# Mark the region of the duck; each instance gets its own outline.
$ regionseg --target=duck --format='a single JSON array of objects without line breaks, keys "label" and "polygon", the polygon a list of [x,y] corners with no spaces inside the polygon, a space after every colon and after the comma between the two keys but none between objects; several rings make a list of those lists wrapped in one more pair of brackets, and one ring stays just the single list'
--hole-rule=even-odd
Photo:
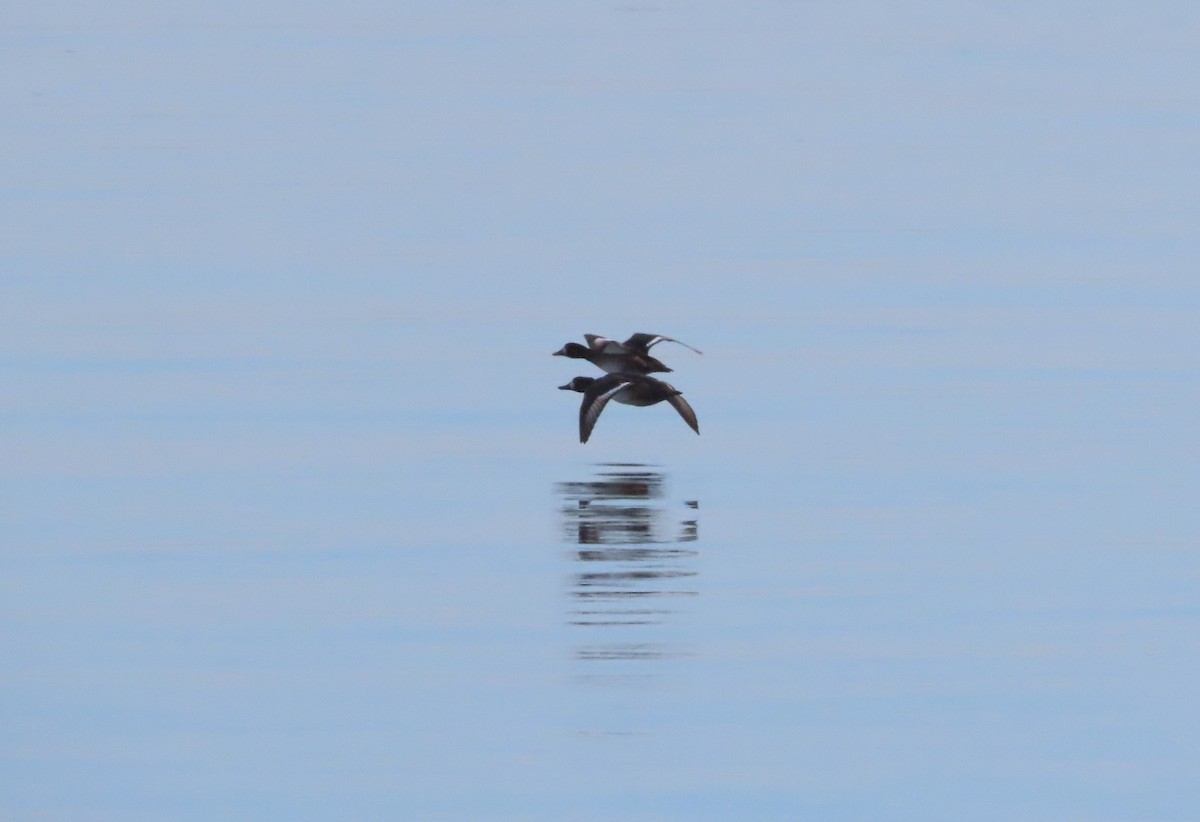
[{"label": "duck", "polygon": [[687,424],[699,435],[699,430],[696,414],[681,392],[668,383],[643,374],[615,373],[600,378],[578,377],[558,389],[575,391],[583,394],[579,417],[580,443],[587,442],[600,415],[610,400],[633,406],[651,406],[663,401],[669,402]]},{"label": "duck", "polygon": [[[643,374],[668,372],[672,370],[660,361],[646,353],[628,350],[603,350],[570,341],[552,355],[576,359],[585,359],[609,374]],[[618,347],[623,344],[615,343]]]}]

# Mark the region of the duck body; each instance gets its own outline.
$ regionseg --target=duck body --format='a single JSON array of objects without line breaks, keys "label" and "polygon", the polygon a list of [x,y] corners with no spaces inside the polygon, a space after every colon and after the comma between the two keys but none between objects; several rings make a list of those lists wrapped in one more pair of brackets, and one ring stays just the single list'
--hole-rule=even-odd
[{"label": "duck body", "polygon": [[560,390],[572,390],[583,394],[579,417],[580,443],[586,443],[601,413],[610,400],[629,405],[642,407],[654,405],[663,401],[668,401],[689,426],[699,435],[698,422],[694,411],[683,397],[682,393],[666,382],[642,374],[620,373],[611,373],[601,378],[577,377],[567,384],[560,386]]},{"label": "duck body", "polygon": [[[587,360],[609,374],[626,374],[643,375],[651,373],[669,372],[672,370],[660,361],[646,353],[640,351],[600,348],[569,342],[552,355]],[[623,344],[614,343],[617,347]]]}]

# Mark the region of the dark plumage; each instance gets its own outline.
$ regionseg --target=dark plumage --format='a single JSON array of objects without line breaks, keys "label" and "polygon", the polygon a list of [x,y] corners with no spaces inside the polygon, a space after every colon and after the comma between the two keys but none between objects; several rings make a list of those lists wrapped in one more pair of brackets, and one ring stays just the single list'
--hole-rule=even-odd
[{"label": "dark plumage", "polygon": [[640,374],[623,374],[608,374],[602,378],[576,377],[568,384],[560,386],[560,390],[572,390],[583,394],[579,418],[580,443],[587,442],[600,414],[610,400],[633,406],[650,406],[665,400],[670,403],[689,426],[699,435],[698,422],[695,413],[679,391],[666,382]]},{"label": "dark plumage", "polygon": [[609,374],[643,374],[672,371],[665,364],[645,353],[634,351],[607,351],[585,346],[578,343],[569,342],[552,355],[587,360]]},{"label": "dark plumage", "polygon": [[648,355],[650,348],[661,342],[674,342],[688,348],[698,354],[703,354],[699,350],[679,340],[661,335],[644,333],[635,333],[622,343],[595,334],[584,334],[585,338],[592,349],[607,353]]}]

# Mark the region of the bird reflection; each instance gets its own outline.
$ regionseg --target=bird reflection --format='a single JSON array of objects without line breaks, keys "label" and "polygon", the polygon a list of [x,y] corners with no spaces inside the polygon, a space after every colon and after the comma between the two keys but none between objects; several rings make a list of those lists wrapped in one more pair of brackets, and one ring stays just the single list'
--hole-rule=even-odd
[{"label": "bird reflection", "polygon": [[574,658],[581,661],[633,662],[685,656],[687,650],[662,640],[666,629],[660,627],[670,619],[681,599],[694,596],[696,549],[688,544],[698,541],[697,501],[686,501],[681,507],[666,500],[666,474],[652,466],[640,464],[601,464],[592,480],[559,482],[555,490],[561,501],[563,541],[578,546],[571,552],[575,567],[570,584],[572,606],[567,622],[589,632],[575,649]]}]

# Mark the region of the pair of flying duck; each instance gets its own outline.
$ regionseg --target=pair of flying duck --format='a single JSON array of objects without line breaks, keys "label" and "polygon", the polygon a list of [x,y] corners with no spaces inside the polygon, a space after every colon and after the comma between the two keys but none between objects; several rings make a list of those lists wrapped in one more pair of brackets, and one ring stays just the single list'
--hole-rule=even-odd
[{"label": "pair of flying duck", "polygon": [[648,375],[672,370],[649,353],[651,348],[661,342],[675,342],[700,354],[699,350],[672,338],[654,334],[636,333],[622,343],[592,334],[585,334],[586,346],[573,342],[567,343],[553,355],[587,360],[606,372],[606,376],[599,378],[577,377],[559,389],[583,393],[579,417],[580,442],[586,444],[600,414],[610,400],[632,406],[649,406],[667,400],[692,429],[699,433],[696,415],[681,393],[671,385]]}]

